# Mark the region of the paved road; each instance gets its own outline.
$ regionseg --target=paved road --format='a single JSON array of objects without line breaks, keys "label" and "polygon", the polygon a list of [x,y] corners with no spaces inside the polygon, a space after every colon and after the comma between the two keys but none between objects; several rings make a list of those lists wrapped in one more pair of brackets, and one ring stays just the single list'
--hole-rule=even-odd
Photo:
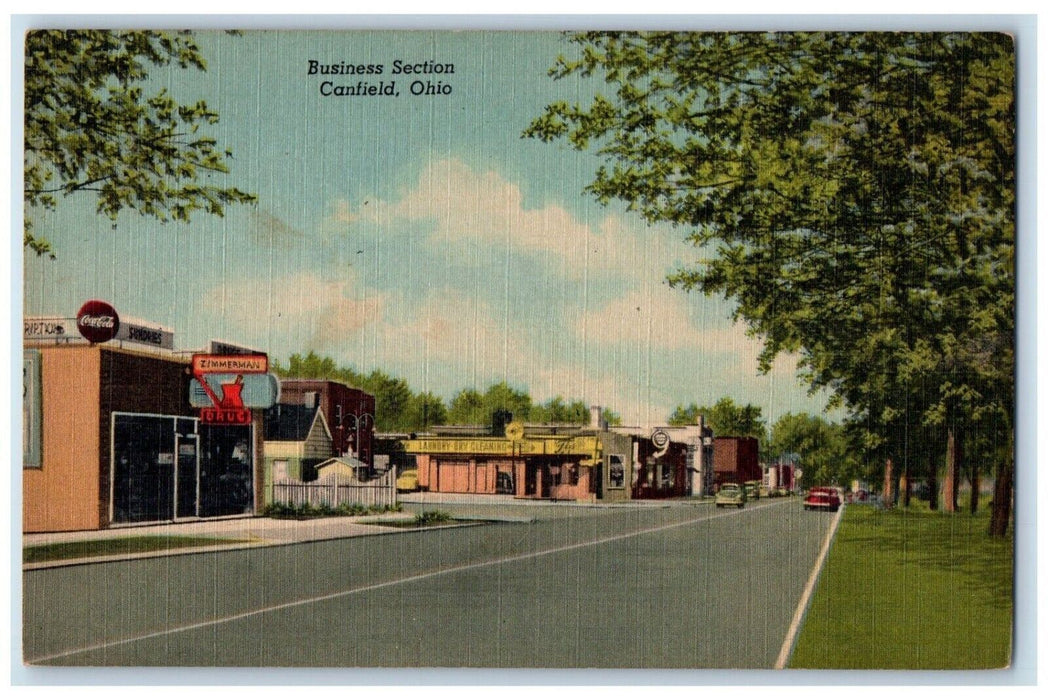
[{"label": "paved road", "polygon": [[682,502],[654,508],[579,509],[574,516],[280,546],[24,571],[24,658],[31,664],[62,665],[593,668],[772,668],[832,517],[803,511],[798,500],[763,500],[736,511]]}]

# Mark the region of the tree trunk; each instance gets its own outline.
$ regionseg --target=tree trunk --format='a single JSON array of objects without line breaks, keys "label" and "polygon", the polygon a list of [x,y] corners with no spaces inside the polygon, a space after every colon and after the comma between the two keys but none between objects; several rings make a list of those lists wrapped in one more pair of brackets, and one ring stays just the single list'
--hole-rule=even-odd
[{"label": "tree trunk", "polygon": [[908,508],[910,505],[911,491],[909,475],[909,467],[907,463],[900,476],[899,489],[900,498],[904,508]]},{"label": "tree trunk", "polygon": [[929,509],[933,511],[938,510],[939,492],[939,487],[937,475],[937,467],[935,463],[935,459],[931,459],[929,463],[928,485],[929,493]]},{"label": "tree trunk", "polygon": [[882,493],[882,505],[886,508],[890,508],[894,506],[893,489],[893,468],[892,461],[890,458],[886,460],[884,476],[884,481]]},{"label": "tree trunk", "polygon": [[1002,538],[1006,536],[1010,518],[1013,482],[1013,472],[1012,458],[1008,457],[999,467],[995,484],[991,519],[988,534],[995,538]]},{"label": "tree trunk", "polygon": [[961,448],[960,441],[956,439],[954,428],[948,429],[947,445],[946,470],[943,497],[943,507],[945,512],[952,513],[958,511],[958,486],[960,479]]},{"label": "tree trunk", "polygon": [[974,515],[978,512],[980,481],[980,477],[978,469],[973,466],[969,481],[971,487],[971,491],[969,501],[969,506],[970,514]]}]

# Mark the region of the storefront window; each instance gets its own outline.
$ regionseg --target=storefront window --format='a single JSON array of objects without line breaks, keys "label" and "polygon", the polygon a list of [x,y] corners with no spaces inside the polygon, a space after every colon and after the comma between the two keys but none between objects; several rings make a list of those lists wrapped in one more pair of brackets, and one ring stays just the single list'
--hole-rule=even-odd
[{"label": "storefront window", "polygon": [[251,426],[224,426],[200,425],[202,455],[200,473],[200,517],[249,513],[253,511]]},{"label": "storefront window", "polygon": [[625,478],[624,465],[622,457],[618,455],[609,455],[609,484],[611,488],[625,488]]},{"label": "storefront window", "polygon": [[114,413],[112,449],[112,522],[119,523],[162,521],[173,519],[251,513],[254,507],[253,485],[252,426],[217,426],[199,425],[196,418]]}]

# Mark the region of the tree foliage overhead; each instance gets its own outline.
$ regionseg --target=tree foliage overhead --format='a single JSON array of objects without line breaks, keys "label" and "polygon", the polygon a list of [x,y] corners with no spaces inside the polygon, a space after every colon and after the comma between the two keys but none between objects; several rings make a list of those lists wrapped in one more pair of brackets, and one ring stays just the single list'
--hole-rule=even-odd
[{"label": "tree foliage overhead", "polygon": [[97,212],[115,220],[121,210],[131,209],[163,221],[188,221],[192,212],[200,210],[221,216],[227,204],[253,202],[256,197],[237,189],[207,182],[211,176],[229,172],[230,151],[221,149],[205,128],[218,122],[219,116],[203,101],[182,105],[162,87],[152,94],[142,88],[151,68],[174,64],[184,69],[206,70],[206,63],[190,32],[85,30],[40,30],[27,33],[25,60],[25,135],[24,139],[25,203],[24,245],[39,254],[51,252],[50,243],[34,232],[30,208],[53,209],[59,197],[86,192],[97,197]]},{"label": "tree foliage overhead", "polygon": [[866,431],[866,447],[900,460],[917,459],[930,464],[941,457],[945,433],[969,427],[998,459],[1010,460],[1014,388],[1015,60],[1011,37],[990,33],[586,33],[573,35],[574,57],[561,57],[550,71],[554,78],[602,77],[608,89],[585,104],[554,102],[524,132],[546,142],[561,139],[604,158],[588,189],[602,204],[618,199],[650,220],[683,226],[702,257],[669,278],[674,285],[732,298],[736,315],[765,342],[760,359],[765,371],[780,352],[796,352],[810,385],[827,388]]}]

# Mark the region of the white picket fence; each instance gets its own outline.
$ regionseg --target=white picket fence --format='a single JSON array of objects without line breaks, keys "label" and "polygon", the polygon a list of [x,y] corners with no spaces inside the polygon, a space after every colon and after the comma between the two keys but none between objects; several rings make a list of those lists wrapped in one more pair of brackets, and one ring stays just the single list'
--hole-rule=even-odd
[{"label": "white picket fence", "polygon": [[282,480],[273,483],[273,502],[290,504],[296,506],[306,505],[336,507],[343,504],[359,504],[365,506],[392,506],[396,505],[395,473],[393,469],[382,476],[370,481],[361,481],[336,474],[324,479],[311,482],[303,482],[292,480]]}]

